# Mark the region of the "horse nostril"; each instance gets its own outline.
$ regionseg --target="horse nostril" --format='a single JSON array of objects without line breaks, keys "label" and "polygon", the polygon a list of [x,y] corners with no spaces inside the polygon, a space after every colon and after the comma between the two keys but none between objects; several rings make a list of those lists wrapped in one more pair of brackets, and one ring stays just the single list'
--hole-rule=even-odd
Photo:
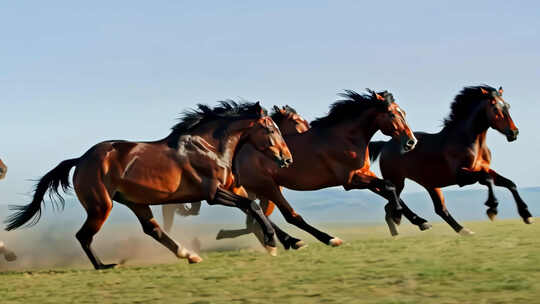
[{"label": "horse nostril", "polygon": [[413,147],[415,145],[415,141],[411,139],[409,139],[406,144],[408,148],[409,147]]},{"label": "horse nostril", "polygon": [[519,133],[519,129],[515,129],[514,131],[513,129],[514,136],[517,137]]}]

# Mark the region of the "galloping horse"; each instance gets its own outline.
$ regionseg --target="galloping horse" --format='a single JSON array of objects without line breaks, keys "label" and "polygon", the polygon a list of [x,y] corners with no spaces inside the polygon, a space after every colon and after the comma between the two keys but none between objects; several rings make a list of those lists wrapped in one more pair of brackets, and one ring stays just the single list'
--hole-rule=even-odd
[{"label": "galloping horse", "polygon": [[0,180],[4,178],[5,178],[5,177],[7,173],[7,167],[0,158]]},{"label": "galloping horse", "polygon": [[[305,132],[309,129],[309,123],[302,117],[291,107],[287,105],[281,108],[274,106],[272,112],[271,117],[278,126],[283,135],[297,134]],[[163,225],[165,231],[170,231],[174,218],[174,213],[176,212],[183,216],[198,215],[201,204],[200,202],[192,202],[190,209],[183,207],[186,205],[163,205],[162,210],[164,222]],[[228,238],[232,238],[251,233],[255,233],[259,238],[260,227],[254,222],[254,218],[247,214],[246,219],[246,228],[237,230],[221,230],[218,234],[217,239]],[[283,243],[285,249],[293,248],[298,249],[304,245],[300,240],[291,237],[280,233],[282,231],[276,226],[274,226],[277,232],[278,239]],[[247,192],[241,187],[232,184],[230,190],[238,194],[243,195],[251,199],[256,199],[256,194]],[[260,199],[260,203],[261,207],[264,211],[265,215],[269,216],[272,212],[274,208],[274,204],[265,199]]]},{"label": "galloping horse", "polygon": [[[14,252],[6,248],[4,242],[0,240],[0,255],[4,255],[4,258],[8,261],[13,261],[17,258]],[[5,178],[7,171],[7,166],[3,163],[1,159],[0,160],[0,179],[1,179]]]},{"label": "galloping horse", "polygon": [[[450,214],[446,206],[441,188],[446,186],[455,185],[464,186],[478,182],[488,187],[487,212],[488,217],[492,220],[496,217],[498,203],[493,192],[493,185],[505,187],[510,190],[516,201],[518,212],[526,224],[534,222],[526,204],[520,197],[515,184],[510,180],[500,175],[490,168],[491,153],[486,143],[486,134],[489,128],[493,128],[506,136],[509,142],[516,140],[518,135],[518,130],[509,113],[510,106],[502,97],[503,90],[483,85],[484,86],[465,87],[455,98],[451,106],[451,112],[449,116],[444,122],[444,127],[439,133],[431,134],[420,132],[414,132],[419,141],[416,149],[406,154],[400,154],[399,149],[399,143],[393,140],[386,142],[373,142],[369,145],[372,161],[380,154],[380,167],[384,178],[389,180],[396,186],[398,194],[403,190],[405,177],[410,179],[425,187],[432,199],[436,213],[441,217],[457,232],[463,235],[469,235],[474,233],[459,224]],[[409,210],[402,200],[403,213],[413,224],[420,225],[426,221]]]},{"label": "galloping horse", "polygon": [[258,206],[250,200],[226,190],[226,185],[231,182],[233,158],[240,147],[247,143],[279,167],[285,167],[292,163],[292,158],[278,128],[259,103],[238,103],[225,101],[215,108],[199,104],[196,110],[185,112],[180,122],[172,128],[172,132],[164,139],[150,142],[108,141],[95,145],[81,157],[63,161],[39,180],[31,204],[16,207],[17,212],[9,217],[6,230],[12,230],[26,224],[33,225],[39,220],[44,195],[48,189],[52,195],[57,195],[63,206],[63,200],[58,192],[60,186],[66,191],[69,186],[69,172],[72,167],[76,167],[73,179],[75,192],[89,215],[76,236],[95,269],[111,268],[117,264],[103,264],[91,248],[93,236],[98,232],[110,213],[114,200],[125,205],[135,213],[145,232],[170,250],[179,258],[187,258],[191,264],[203,261],[197,254],[188,250],[165,233],[154,218],[149,205],[156,204],[182,203],[205,199],[210,204],[219,204],[238,208],[257,219],[263,228],[265,243],[271,254],[275,254],[274,230]]},{"label": "galloping horse", "polygon": [[[339,238],[333,237],[309,225],[290,205],[282,195],[280,186],[295,190],[307,191],[342,185],[345,190],[358,189],[368,189],[384,197],[391,202],[386,206],[388,221],[399,221],[401,208],[393,185],[389,182],[378,178],[370,169],[368,146],[370,139],[378,130],[400,142],[404,153],[415,148],[416,140],[405,120],[405,113],[394,101],[393,95],[385,91],[378,93],[368,90],[369,94],[359,94],[351,90],[339,95],[346,98],[333,104],[328,115],[312,122],[310,129],[303,133],[284,136],[295,160],[294,164],[288,168],[281,168],[269,162],[257,151],[248,145],[243,146],[236,158],[236,173],[239,184],[249,191],[276,204],[288,223],[290,223],[311,234],[323,243],[333,246],[339,246],[342,242]],[[274,225],[278,236],[282,232]]]}]

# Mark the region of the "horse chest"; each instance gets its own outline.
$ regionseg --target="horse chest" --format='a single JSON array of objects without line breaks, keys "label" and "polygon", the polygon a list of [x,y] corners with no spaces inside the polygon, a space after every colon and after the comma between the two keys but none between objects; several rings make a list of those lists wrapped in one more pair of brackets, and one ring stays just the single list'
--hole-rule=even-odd
[{"label": "horse chest", "polygon": [[465,168],[472,171],[480,171],[489,168],[490,163],[490,159],[489,150],[483,147],[474,147],[467,150],[467,153],[463,156],[462,161],[460,165],[461,168]]}]

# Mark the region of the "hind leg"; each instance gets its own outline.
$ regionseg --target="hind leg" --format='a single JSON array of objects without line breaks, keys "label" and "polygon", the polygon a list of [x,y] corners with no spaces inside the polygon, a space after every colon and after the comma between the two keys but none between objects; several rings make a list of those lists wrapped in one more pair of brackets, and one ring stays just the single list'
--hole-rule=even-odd
[{"label": "hind leg", "polygon": [[171,251],[179,258],[187,258],[190,263],[198,263],[202,261],[202,258],[195,253],[188,250],[179,243],[170,238],[167,233],[162,230],[148,205],[129,203],[123,203],[134,212],[140,222],[144,232],[145,233],[153,238]]},{"label": "hind leg", "polygon": [[112,208],[112,202],[108,198],[100,207],[98,204],[90,205],[84,205],[87,209],[87,218],[81,229],[77,232],[76,237],[80,243],[84,251],[90,260],[96,270],[112,268],[116,266],[116,264],[103,264],[92,248],[91,245],[94,236],[100,229],[107,218]]}]

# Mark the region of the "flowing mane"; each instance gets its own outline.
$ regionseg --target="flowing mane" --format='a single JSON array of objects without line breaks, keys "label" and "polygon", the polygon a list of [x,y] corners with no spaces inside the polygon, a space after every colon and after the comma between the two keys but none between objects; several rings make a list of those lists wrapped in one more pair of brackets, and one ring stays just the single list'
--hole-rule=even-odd
[{"label": "flowing mane", "polygon": [[[231,100],[225,100],[223,101],[219,101],[219,105],[212,108],[207,105],[202,104],[198,104],[196,108],[187,110],[182,113],[178,123],[171,128],[172,132],[167,138],[169,146],[176,147],[178,144],[179,137],[193,131],[202,125],[212,121],[223,119],[231,120],[252,119],[256,119],[267,115],[267,111],[257,103],[247,102],[238,102]],[[264,112],[261,114],[260,109]]]},{"label": "flowing mane", "polygon": [[[485,99],[492,94],[497,93],[496,89],[490,86],[486,85],[481,85],[479,86],[471,86],[463,88],[459,94],[455,98],[451,105],[451,111],[447,118],[444,119],[444,126],[447,127],[452,125],[459,121],[466,119],[470,114],[474,107],[481,101]],[[491,94],[486,95],[482,90],[486,91]]]},{"label": "flowing mane", "polygon": [[279,107],[275,106],[273,108],[270,116],[275,123],[279,125],[284,119],[286,119],[288,114],[297,114],[297,111],[293,108],[288,105],[286,105],[281,109],[285,111],[285,113],[283,113]]},{"label": "flowing mane", "polygon": [[[345,99],[334,102],[330,107],[330,110],[327,116],[323,117],[317,118],[309,124],[313,127],[330,127],[340,122],[356,118],[364,111],[370,108],[375,107],[386,108],[389,103],[393,103],[394,99],[392,94],[386,91],[377,93],[368,89],[367,88],[368,93],[360,94],[352,90],[345,90],[345,93],[337,94]],[[386,100],[382,101],[377,98],[377,94],[383,97]]]}]

